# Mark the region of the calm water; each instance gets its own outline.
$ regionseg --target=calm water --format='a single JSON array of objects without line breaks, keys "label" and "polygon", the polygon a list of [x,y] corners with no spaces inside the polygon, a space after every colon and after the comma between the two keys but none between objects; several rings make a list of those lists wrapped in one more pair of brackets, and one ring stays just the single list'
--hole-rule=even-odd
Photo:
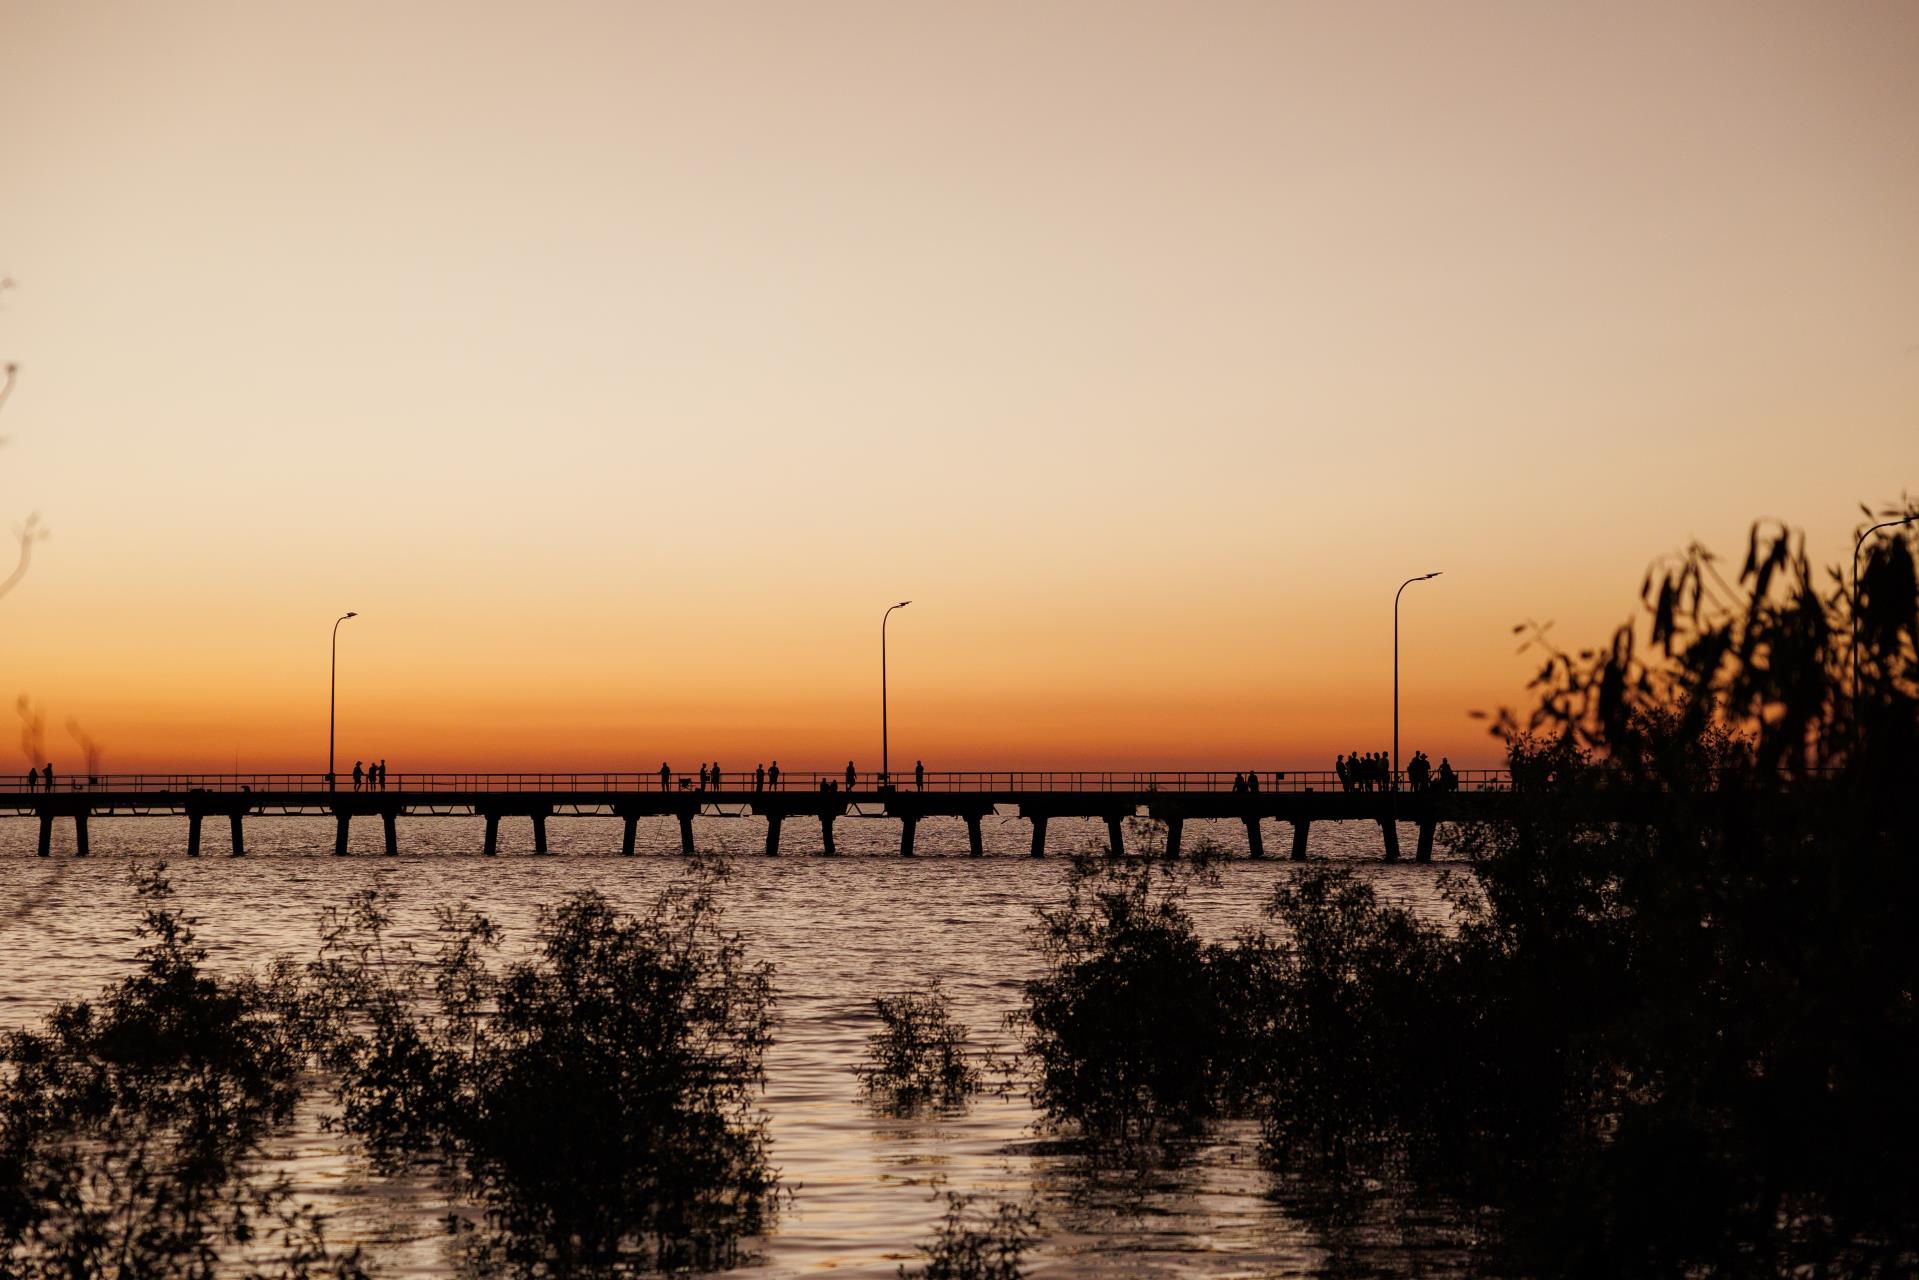
[{"label": "calm water", "polygon": [[[1178,1164],[1146,1175],[1101,1173],[1039,1131],[1023,1097],[982,1097],[962,1114],[903,1120],[880,1117],[860,1101],[852,1069],[873,1029],[873,996],[940,977],[977,1040],[1011,1047],[1002,1025],[1038,962],[1029,935],[1034,905],[1062,896],[1065,859],[1024,857],[1030,828],[1014,818],[986,822],[987,858],[965,858],[965,829],[957,819],[922,822],[917,860],[897,858],[898,823],[854,818],[836,825],[842,858],[817,858],[817,827],[789,822],[779,859],[759,856],[763,827],[757,820],[712,818],[695,825],[701,847],[740,854],[723,900],[754,956],[776,964],[782,1030],[766,1064],[775,1160],[795,1197],[742,1275],[891,1277],[940,1215],[939,1190],[1036,1198],[1044,1238],[1030,1272],[1050,1276],[1275,1276],[1392,1271],[1457,1274],[1467,1266],[1444,1214],[1380,1202],[1328,1229],[1308,1226],[1258,1163],[1251,1127],[1225,1127]],[[135,947],[127,863],[132,855],[168,856],[179,901],[203,920],[199,931],[217,966],[255,966],[276,955],[311,956],[318,910],[379,879],[399,892],[398,932],[427,943],[433,906],[464,899],[507,927],[506,954],[528,946],[536,906],[591,886],[622,907],[638,907],[681,872],[675,823],[641,824],[640,857],[618,857],[619,822],[597,818],[550,819],[551,858],[531,858],[529,824],[502,823],[503,857],[482,859],[477,818],[401,819],[401,857],[382,858],[378,823],[356,825],[352,859],[331,857],[332,823],[324,818],[249,818],[249,858],[184,859],[184,818],[95,819],[90,860],[71,859],[71,826],[57,831],[54,859],[34,858],[32,821],[0,821],[0,1023],[24,1025],[61,999],[87,995],[127,972]],[[364,1242],[383,1276],[446,1276],[438,1221],[446,1202],[428,1180],[382,1179],[318,1124],[325,1102],[315,1102],[280,1143],[300,1189],[333,1217],[330,1237]],[[1315,825],[1313,855],[1353,862],[1392,900],[1440,913],[1437,868],[1378,864],[1378,831],[1367,823]],[[1227,862],[1218,883],[1194,890],[1194,913],[1211,935],[1255,923],[1286,862]],[[1103,844],[1103,824],[1054,821],[1050,851]],[[1188,823],[1188,848],[1203,836],[1243,853],[1244,833],[1236,823]],[[1285,827],[1269,823],[1267,850],[1284,850]],[[224,823],[208,826],[212,849],[224,844]]]}]

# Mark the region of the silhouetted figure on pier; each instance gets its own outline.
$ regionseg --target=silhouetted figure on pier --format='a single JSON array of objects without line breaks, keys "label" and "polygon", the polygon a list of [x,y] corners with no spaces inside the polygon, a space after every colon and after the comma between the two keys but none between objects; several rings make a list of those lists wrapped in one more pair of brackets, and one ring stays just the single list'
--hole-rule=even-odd
[{"label": "silhouetted figure on pier", "polygon": [[663,792],[671,791],[672,771],[669,764],[663,761],[659,770],[660,785]]},{"label": "silhouetted figure on pier", "polygon": [[1245,786],[1248,793],[1256,793],[1260,790],[1259,779],[1256,771],[1248,771],[1246,775],[1246,781]]},{"label": "silhouetted figure on pier", "polygon": [[1458,777],[1447,757],[1443,757],[1437,769],[1437,789],[1442,792],[1453,792],[1458,790]]},{"label": "silhouetted figure on pier", "polygon": [[1232,793],[1236,794],[1243,793],[1246,789],[1246,781],[1243,774],[1236,772],[1233,779],[1231,787]]},{"label": "silhouetted figure on pier", "polygon": [[1336,757],[1335,772],[1340,791],[1350,790],[1349,768],[1346,756],[1342,754]]},{"label": "silhouetted figure on pier", "polygon": [[383,791],[387,788],[387,766],[385,758],[381,758],[378,765],[379,781],[379,789]]},{"label": "silhouetted figure on pier", "polygon": [[355,793],[363,789],[365,773],[363,762],[356,761],[352,771],[353,787]]},{"label": "silhouetted figure on pier", "polygon": [[780,786],[780,767],[775,759],[769,767],[767,776],[769,787],[773,790],[778,790]]},{"label": "silhouetted figure on pier", "polygon": [[853,761],[849,760],[845,770],[845,789],[850,792],[856,788],[857,774]]},{"label": "silhouetted figure on pier", "polygon": [[1417,751],[1407,765],[1406,774],[1410,790],[1414,792],[1423,792],[1426,788],[1429,780],[1431,768],[1430,762],[1423,751]]},{"label": "silhouetted figure on pier", "polygon": [[916,791],[925,791],[925,770],[923,761],[916,761],[914,772],[915,785]]},{"label": "silhouetted figure on pier", "polygon": [[47,762],[44,766],[43,773],[44,790],[51,794],[55,786],[54,775],[54,769],[51,763]]},{"label": "silhouetted figure on pier", "polygon": [[30,768],[26,773],[26,789],[30,792],[34,791],[38,788],[39,776],[37,768]]},{"label": "silhouetted figure on pier", "polygon": [[699,769],[699,775],[698,790],[702,792],[708,790],[709,774],[708,765],[704,762],[702,762]]}]

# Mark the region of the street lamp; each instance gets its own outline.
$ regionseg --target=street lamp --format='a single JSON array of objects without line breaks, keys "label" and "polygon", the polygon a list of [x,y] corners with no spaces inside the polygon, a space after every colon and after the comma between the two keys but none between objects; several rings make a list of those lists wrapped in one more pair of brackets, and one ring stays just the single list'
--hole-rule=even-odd
[{"label": "street lamp", "polygon": [[1852,562],[1852,600],[1850,613],[1852,684],[1854,707],[1853,735],[1856,746],[1860,734],[1859,718],[1860,694],[1858,667],[1858,631],[1860,599],[1858,581],[1859,555],[1865,541],[1873,533],[1886,528],[1909,525],[1919,521],[1919,511],[1898,519],[1886,521],[1874,525],[1861,532],[1856,539]]},{"label": "street lamp", "polygon": [[886,625],[892,611],[908,606],[912,601],[907,600],[891,606],[884,612],[882,620],[882,761],[881,780],[883,784],[890,782],[890,771],[888,753],[887,686],[886,665]]},{"label": "street lamp", "polygon": [[350,611],[335,621],[332,631],[329,701],[329,750],[326,780],[328,789],[332,790],[335,786],[335,712],[337,696],[337,636],[340,623],[357,616],[356,612]]},{"label": "street lamp", "polygon": [[1391,789],[1398,790],[1399,770],[1399,606],[1400,595],[1408,585],[1440,576],[1440,572],[1436,571],[1410,578],[1402,583],[1395,595],[1394,612],[1393,720],[1392,774],[1389,783]]}]

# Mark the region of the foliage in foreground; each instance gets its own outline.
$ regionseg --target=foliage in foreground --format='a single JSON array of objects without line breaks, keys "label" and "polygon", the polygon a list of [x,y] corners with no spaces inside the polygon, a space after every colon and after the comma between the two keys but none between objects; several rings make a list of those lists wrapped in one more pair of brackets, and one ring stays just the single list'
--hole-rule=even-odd
[{"label": "foliage in foreground", "polygon": [[1239,1103],[1261,1116],[1275,1166],[1414,1183],[1457,1204],[1486,1206],[1492,1244],[1484,1268],[1532,1273],[1657,1274],[1692,1271],[1908,1274],[1919,1267],[1919,1090],[1919,953],[1909,942],[1919,867],[1910,803],[1919,769],[1919,585],[1909,538],[1872,544],[1856,601],[1839,575],[1825,590],[1786,531],[1756,529],[1736,588],[1699,547],[1645,584],[1647,617],[1595,651],[1548,654],[1530,717],[1504,716],[1515,783],[1512,809],[1461,829],[1473,874],[1449,886],[1456,926],[1444,931],[1387,905],[1350,874],[1310,867],[1279,888],[1273,934],[1202,945],[1172,892],[1153,893],[1146,871],[1116,871],[1041,916],[1048,970],[1027,989],[1039,1103],[1092,1136],[1124,1135],[1154,1115],[1197,1122]]},{"label": "foliage in foreground", "polygon": [[12,1277],[206,1277],[233,1273],[232,1260],[249,1276],[358,1276],[357,1253],[328,1251],[319,1218],[297,1202],[286,1182],[254,1174],[267,1135],[291,1114],[305,1060],[297,1019],[289,1018],[284,973],[268,981],[209,975],[189,918],[173,907],[163,864],[135,880],[143,907],[137,970],[94,1001],[62,1004],[37,1031],[11,1031],[0,1043],[0,1274]]},{"label": "foliage in foreground", "polygon": [[981,1065],[968,1055],[968,1028],[952,1016],[950,1001],[937,980],[924,990],[898,992],[876,998],[873,1005],[882,1027],[869,1037],[866,1058],[855,1070],[867,1095],[888,1109],[906,1113],[925,1105],[955,1107],[982,1089],[984,1074]]},{"label": "foliage in foreground", "polygon": [[487,1208],[489,1228],[469,1249],[475,1261],[512,1270],[620,1272],[663,1266],[720,1266],[736,1261],[739,1239],[766,1226],[778,1192],[764,1117],[754,1108],[773,1025],[770,965],[750,963],[739,938],[723,930],[711,882],[701,879],[669,889],[641,915],[622,915],[595,892],[577,894],[541,913],[535,957],[496,969],[489,959],[499,934],[489,920],[461,910],[441,911],[439,948],[429,960],[388,942],[385,906],[377,894],[364,895],[330,925],[326,954],[313,975],[330,1023],[329,1062],[339,1074],[343,1127],[389,1155],[437,1152],[465,1192]]}]

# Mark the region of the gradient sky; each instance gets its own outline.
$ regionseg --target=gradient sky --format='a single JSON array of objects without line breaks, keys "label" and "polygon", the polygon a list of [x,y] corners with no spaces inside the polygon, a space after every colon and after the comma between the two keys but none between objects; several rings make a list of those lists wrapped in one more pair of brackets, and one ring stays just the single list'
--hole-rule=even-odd
[{"label": "gradient sky", "polygon": [[933,766],[1309,765],[1390,740],[1393,588],[1414,572],[1446,572],[1405,592],[1402,740],[1474,764],[1498,755],[1468,711],[1523,698],[1511,625],[1539,617],[1569,643],[1598,641],[1628,612],[1647,561],[1698,536],[1737,556],[1753,516],[1804,524],[1817,559],[1842,561],[1858,506],[1919,488],[1919,4],[1845,4],[228,4],[0,0],[0,273],[0,356],[23,366],[1,424],[0,517],[41,512],[54,533],[0,613],[0,691],[43,708],[55,760],[78,765],[69,717],[102,742],[108,768],[323,768],[329,624],[342,611],[339,750],[407,769],[683,766],[878,764],[878,619],[891,601],[893,753]]}]

